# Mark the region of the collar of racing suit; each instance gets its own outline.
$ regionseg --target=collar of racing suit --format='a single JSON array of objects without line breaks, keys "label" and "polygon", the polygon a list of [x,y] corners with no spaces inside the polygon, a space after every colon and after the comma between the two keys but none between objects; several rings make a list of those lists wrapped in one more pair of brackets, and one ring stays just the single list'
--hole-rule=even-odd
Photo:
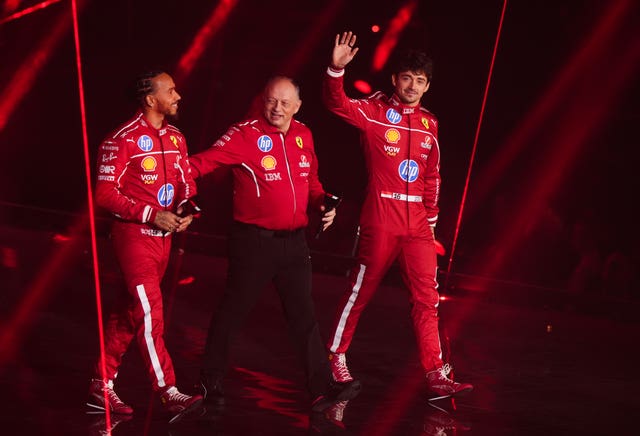
[{"label": "collar of racing suit", "polygon": [[394,93],[388,101],[389,105],[399,108],[403,114],[411,114],[420,112],[421,105],[419,104],[414,106],[410,106],[402,103],[396,94]]}]

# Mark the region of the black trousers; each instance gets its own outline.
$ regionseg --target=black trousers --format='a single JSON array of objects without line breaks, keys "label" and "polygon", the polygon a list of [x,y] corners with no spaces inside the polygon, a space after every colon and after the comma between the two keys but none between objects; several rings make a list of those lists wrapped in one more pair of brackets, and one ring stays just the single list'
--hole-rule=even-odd
[{"label": "black trousers", "polygon": [[230,345],[267,285],[273,281],[279,296],[294,344],[304,364],[308,390],[314,397],[326,392],[331,376],[326,352],[317,324],[311,292],[311,262],[304,229],[292,231],[274,231],[236,222],[232,227],[229,240],[229,258],[227,284],[222,301],[210,323],[203,361],[202,374],[211,378],[222,378],[228,369]]}]

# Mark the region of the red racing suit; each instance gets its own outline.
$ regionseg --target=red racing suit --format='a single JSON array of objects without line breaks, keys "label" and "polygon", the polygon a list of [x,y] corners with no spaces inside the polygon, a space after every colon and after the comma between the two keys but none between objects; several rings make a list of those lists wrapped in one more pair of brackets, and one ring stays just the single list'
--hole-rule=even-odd
[{"label": "red racing suit", "polygon": [[95,193],[96,203],[113,214],[115,218],[112,228],[112,237],[116,255],[126,283],[129,298],[122,300],[120,310],[112,313],[107,321],[105,329],[105,343],[106,379],[115,379],[123,355],[135,335],[154,390],[159,391],[175,385],[175,376],[171,359],[165,347],[163,336],[164,328],[162,296],[160,286],[170,255],[171,236],[153,226],[154,218],[159,210],[167,210],[175,213],[179,205],[196,194],[196,186],[191,175],[185,138],[177,128],[165,122],[159,130],[153,128],[140,112],[132,119],[123,125],[101,143],[98,154],[98,173]]},{"label": "red racing suit", "polygon": [[350,285],[341,298],[332,334],[327,344],[332,353],[344,353],[351,343],[359,317],[391,264],[398,259],[404,281],[409,290],[412,306],[412,317],[422,364],[426,372],[442,366],[442,356],[438,331],[437,309],[439,300],[436,278],[437,262],[433,231],[437,221],[440,184],[439,168],[438,123],[433,114],[419,106],[404,106],[395,95],[389,98],[379,92],[365,99],[350,99],[345,94],[343,86],[344,70],[338,72],[328,69],[323,82],[323,99],[328,109],[361,131],[361,142],[368,171],[367,191],[360,217],[360,235],[357,258],[359,263],[351,272]]},{"label": "red racing suit", "polygon": [[221,166],[232,166],[234,185],[233,208],[234,220],[272,230],[292,230],[305,227],[308,223],[307,209],[310,201],[313,208],[319,208],[325,193],[318,178],[318,166],[311,131],[302,123],[293,119],[286,135],[260,117],[235,124],[210,148],[191,157],[191,164],[195,177],[202,176]]}]

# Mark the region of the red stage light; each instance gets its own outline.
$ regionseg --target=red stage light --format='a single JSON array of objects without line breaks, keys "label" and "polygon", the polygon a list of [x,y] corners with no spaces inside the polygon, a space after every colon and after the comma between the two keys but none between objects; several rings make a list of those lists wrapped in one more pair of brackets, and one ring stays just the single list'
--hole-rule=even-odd
[{"label": "red stage light", "polygon": [[180,285],[186,285],[195,282],[195,280],[194,276],[189,276],[179,280],[178,283]]},{"label": "red stage light", "polygon": [[378,33],[380,30],[380,26],[376,25],[372,25],[371,27],[371,31],[374,33]]},{"label": "red stage light", "polygon": [[[31,13],[45,8],[53,4],[62,1],[60,0],[47,0],[18,12],[0,19],[0,25],[15,20]],[[7,2],[5,5],[5,11],[11,11],[17,8],[19,1],[15,1],[13,2]]]},{"label": "red stage light", "polygon": [[175,74],[176,82],[181,82],[189,76],[196,63],[201,57],[204,51],[211,40],[227,21],[228,17],[236,5],[238,0],[222,0],[218,4],[209,17],[206,22],[200,29],[194,39],[189,48],[179,61]]},{"label": "red stage light", "polygon": [[417,0],[409,0],[399,9],[397,13],[392,19],[389,24],[388,29],[383,36],[374,53],[372,63],[372,70],[375,72],[382,70],[395,46],[396,46],[402,32],[409,23],[414,14],[418,4]]},{"label": "red stage light", "polygon": [[367,82],[363,80],[355,80],[353,84],[354,88],[358,90],[360,92],[364,94],[371,94],[372,90],[372,89],[371,85]]}]

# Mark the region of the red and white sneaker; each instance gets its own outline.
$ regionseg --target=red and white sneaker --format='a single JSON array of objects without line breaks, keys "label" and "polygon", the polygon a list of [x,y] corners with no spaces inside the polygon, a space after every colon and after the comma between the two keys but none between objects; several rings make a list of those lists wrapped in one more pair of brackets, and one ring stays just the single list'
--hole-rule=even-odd
[{"label": "red and white sneaker", "polygon": [[203,399],[202,395],[195,395],[191,396],[186,394],[180,393],[174,385],[166,389],[160,396],[160,400],[165,410],[171,413],[180,413],[194,408],[201,404]]},{"label": "red and white sneaker", "polygon": [[335,422],[342,422],[344,417],[344,412],[350,400],[343,400],[345,401],[340,401],[334,404],[325,411],[326,417]]},{"label": "red and white sneaker", "polygon": [[473,389],[473,385],[466,383],[461,383],[455,382],[447,377],[451,370],[451,366],[447,363],[443,367],[426,374],[427,379],[428,389],[438,396],[430,399],[436,399],[449,397],[458,394],[468,393]]},{"label": "red and white sneaker", "polygon": [[348,383],[354,380],[350,373],[346,363],[346,355],[343,353],[329,353],[329,359],[331,371],[335,382],[340,383]]},{"label": "red and white sneaker", "polygon": [[122,401],[120,399],[113,389],[113,381],[111,380],[105,382],[99,379],[92,379],[89,389],[89,397],[87,403],[86,403],[89,407],[100,410],[106,410],[105,403],[105,394],[111,412],[117,414],[124,414],[129,415],[133,413],[133,409]]}]

